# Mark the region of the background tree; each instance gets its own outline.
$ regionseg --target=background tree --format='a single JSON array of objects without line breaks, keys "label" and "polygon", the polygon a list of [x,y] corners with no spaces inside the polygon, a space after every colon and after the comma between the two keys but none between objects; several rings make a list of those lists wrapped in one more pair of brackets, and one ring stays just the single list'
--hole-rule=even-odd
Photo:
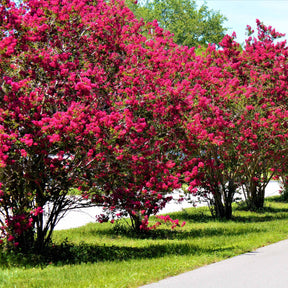
[{"label": "background tree", "polygon": [[153,0],[151,1],[127,1],[127,5],[133,12],[138,19],[143,18],[145,22],[151,22],[155,19],[157,19],[159,26],[169,31],[174,34],[174,42],[180,45],[186,45],[190,47],[198,47],[199,45],[207,47],[208,43],[213,43],[218,44],[224,36],[227,29],[222,25],[226,19],[220,12],[211,10],[204,4],[198,9],[197,6],[196,1],[192,0]]}]

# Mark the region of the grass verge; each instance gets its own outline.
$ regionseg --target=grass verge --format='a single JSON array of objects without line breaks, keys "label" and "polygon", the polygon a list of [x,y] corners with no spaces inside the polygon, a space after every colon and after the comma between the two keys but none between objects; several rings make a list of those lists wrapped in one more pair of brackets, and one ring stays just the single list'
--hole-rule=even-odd
[{"label": "grass verge", "polygon": [[234,256],[288,238],[288,203],[282,202],[279,197],[267,198],[264,210],[256,212],[251,212],[235,208],[233,220],[227,221],[214,220],[206,207],[188,209],[181,212],[170,214],[172,218],[177,218],[182,221],[186,221],[186,225],[182,228],[174,231],[161,226],[159,230],[138,236],[124,228],[121,223],[117,226],[110,223],[102,224],[91,224],[75,229],[55,231],[54,238],[55,247],[50,248],[59,256],[57,262],[46,263],[40,258],[30,256],[18,258],[1,254],[0,287],[60,287],[112,287],[136,287]]}]

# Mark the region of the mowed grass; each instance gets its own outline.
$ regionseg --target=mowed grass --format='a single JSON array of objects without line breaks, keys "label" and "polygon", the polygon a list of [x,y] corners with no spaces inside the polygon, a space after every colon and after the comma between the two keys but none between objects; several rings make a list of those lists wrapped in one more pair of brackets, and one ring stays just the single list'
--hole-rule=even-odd
[{"label": "mowed grass", "polygon": [[[136,287],[187,271],[249,251],[288,238],[288,204],[281,201],[280,197],[273,197],[266,200],[265,208],[259,212],[251,212],[235,208],[233,220],[227,221],[216,220],[211,217],[207,208],[192,208],[178,213],[170,214],[172,218],[177,218],[181,221],[186,221],[186,225],[182,228],[174,231],[162,226],[158,230],[140,237],[130,232],[121,226],[116,226],[110,223],[100,224],[89,224],[80,228],[60,231],[55,231],[54,238],[58,253],[64,253],[61,262],[35,265],[29,264],[29,259],[20,263],[12,262],[2,266],[0,273],[0,287],[78,287]],[[66,242],[60,250],[56,243],[62,243]]]}]

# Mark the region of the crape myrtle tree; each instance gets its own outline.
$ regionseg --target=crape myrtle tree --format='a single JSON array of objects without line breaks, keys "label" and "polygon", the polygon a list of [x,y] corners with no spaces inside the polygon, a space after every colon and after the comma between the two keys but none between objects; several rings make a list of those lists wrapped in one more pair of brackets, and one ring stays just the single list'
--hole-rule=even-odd
[{"label": "crape myrtle tree", "polygon": [[184,96],[180,92],[183,87],[181,72],[185,69],[186,60],[193,57],[195,50],[177,46],[173,41],[169,33],[163,33],[163,29],[159,28],[157,22],[148,24],[149,34],[149,39],[140,42],[126,47],[126,57],[117,75],[120,79],[121,86],[118,90],[119,94],[115,95],[117,110],[123,111],[123,122],[115,128],[111,144],[109,153],[111,157],[102,163],[101,176],[96,175],[94,181],[94,188],[87,192],[87,197],[92,196],[92,201],[106,207],[105,212],[97,218],[101,222],[120,217],[130,216],[132,227],[137,231],[149,229],[148,224],[149,216],[158,213],[172,198],[171,193],[174,189],[181,188],[179,180],[180,176],[178,167],[181,163],[182,155],[177,147],[178,140],[184,132],[179,122],[186,105]]},{"label": "crape myrtle tree", "polygon": [[[127,81],[122,91],[126,98],[116,103],[125,110],[125,129],[117,127],[121,131],[117,137],[121,147],[113,159],[128,159],[129,167],[123,162],[109,160],[106,176],[102,175],[103,184],[94,197],[95,201],[107,206],[107,210],[116,216],[129,215],[132,220],[132,225],[137,229],[147,227],[146,219],[166,204],[161,192],[166,192],[179,187],[177,177],[189,184],[189,191],[195,193],[197,187],[200,194],[209,198],[214,216],[232,218],[232,203],[238,188],[242,186],[250,209],[263,208],[265,188],[276,170],[280,168],[286,160],[287,136],[287,109],[281,104],[286,103],[285,80],[286,43],[274,44],[273,40],[281,35],[263,25],[258,21],[258,39],[253,40],[254,49],[249,49],[249,39],[247,45],[247,51],[241,52],[240,45],[234,41],[234,37],[226,36],[220,44],[221,50],[210,45],[205,57],[196,57],[193,49],[175,46],[169,36],[163,37],[162,31],[155,22],[150,28],[151,39],[146,43],[146,47],[134,46],[131,56],[126,58],[126,69],[120,69],[121,85]],[[140,135],[129,129],[128,113],[130,120],[141,116]],[[267,51],[267,62],[272,64],[267,66],[259,56]],[[153,160],[148,143],[154,144]],[[269,80],[266,76],[268,71],[276,75]],[[140,61],[146,67],[134,65]],[[126,85],[132,82],[136,85],[132,88]],[[173,168],[175,173],[171,174],[167,168]],[[116,182],[114,190],[109,186]],[[155,195],[160,201],[156,204]],[[130,183],[128,188],[123,182]],[[154,130],[156,137],[153,141]],[[100,221],[109,219],[104,217]],[[146,59],[143,55],[149,55]]]},{"label": "crape myrtle tree", "polygon": [[[183,123],[186,132],[184,136],[184,153],[187,155],[183,164],[183,181],[188,184],[188,192],[198,196],[208,203],[211,209],[212,215],[219,218],[225,218],[230,219],[232,215],[232,204],[237,189],[240,185],[239,176],[239,162],[236,156],[236,152],[235,135],[237,131],[234,124],[234,108],[235,100],[230,94],[234,91],[237,86],[237,81],[230,70],[232,57],[239,54],[239,44],[232,48],[230,44],[234,41],[232,37],[226,36],[219,45],[223,48],[218,51],[215,46],[209,46],[204,57],[198,56],[187,78],[193,83],[188,94],[187,101],[191,107],[190,111],[185,113],[185,119]],[[229,57],[225,57],[228,51]]]},{"label": "crape myrtle tree", "polygon": [[[284,36],[270,27],[267,27],[257,19],[257,26],[258,34],[257,38],[250,38],[246,41],[246,45],[242,55],[242,61],[240,77],[240,84],[248,86],[245,91],[243,102],[245,106],[245,110],[242,117],[237,121],[237,125],[241,126],[241,134],[237,148],[240,151],[243,158],[243,165],[241,171],[244,177],[242,179],[243,187],[248,206],[252,209],[262,208],[264,204],[265,188],[269,182],[283,166],[287,161],[288,138],[287,87],[287,57],[288,55],[286,41],[275,43],[274,40]],[[253,33],[249,26],[248,32]]]},{"label": "crape myrtle tree", "polygon": [[222,25],[226,19],[220,12],[211,10],[204,4],[198,8],[195,0],[155,0],[149,1],[145,0],[139,1],[128,0],[126,4],[133,12],[138,19],[143,18],[145,22],[151,22],[156,18],[160,27],[173,33],[173,40],[179,45],[183,45],[191,47],[196,47],[200,46],[207,47],[209,43],[213,43],[218,44],[225,35],[227,29]]},{"label": "crape myrtle tree", "polygon": [[[79,187],[86,198],[91,198],[95,204],[106,206],[113,213],[117,207],[120,215],[129,215],[136,230],[147,228],[149,216],[158,212],[172,198],[166,194],[179,187],[176,165],[180,156],[175,146],[177,136],[181,133],[181,126],[174,126],[178,122],[181,105],[175,84],[183,67],[182,55],[186,55],[187,48],[180,49],[173,42],[168,32],[164,33],[154,21],[146,29],[121,1],[103,1],[27,0],[18,5],[8,0],[1,3],[1,16],[0,69],[1,77],[0,102],[0,139],[1,225],[1,238],[6,240],[7,247],[40,252],[49,244],[53,230],[59,218],[68,208],[81,206],[81,201],[67,196],[70,188]],[[147,40],[142,34],[143,28],[152,33]]]},{"label": "crape myrtle tree", "polygon": [[[115,118],[109,110],[109,99],[102,90],[115,72],[113,56],[107,58],[115,49],[115,41],[109,44],[112,34],[99,23],[100,31],[92,32],[95,21],[91,22],[98,14],[107,14],[101,18],[113,18],[115,13],[112,8],[100,3],[99,6],[89,6],[89,2],[74,1],[24,1],[18,8],[12,1],[4,1],[1,5],[1,45],[0,52],[1,94],[1,137],[1,206],[2,238],[6,238],[8,245],[20,248],[24,251],[32,249],[40,251],[49,244],[53,230],[62,213],[69,208],[81,205],[80,201],[75,202],[72,198],[66,197],[70,188],[75,187],[93,161],[97,161],[97,156],[88,154],[89,149],[96,144],[97,139],[101,137],[100,126],[107,130]],[[124,25],[119,15],[119,26]],[[47,212],[43,212],[44,206],[48,206]],[[109,124],[108,117],[112,118]]]},{"label": "crape myrtle tree", "polygon": [[[186,155],[189,155],[189,142],[193,147],[191,156],[187,157],[187,165],[193,160],[192,166],[198,162],[198,168],[191,169],[184,173],[186,181],[189,185],[189,190],[209,198],[216,216],[230,218],[232,212],[231,205],[237,188],[242,187],[249,207],[254,210],[263,207],[265,188],[276,172],[283,167],[283,163],[287,163],[287,101],[287,50],[285,41],[276,44],[272,41],[282,35],[257,21],[258,37],[254,39],[250,38],[246,43],[246,47],[242,52],[234,37],[226,36],[220,44],[222,48],[217,50],[212,46],[208,48],[205,59],[199,58],[198,65],[199,80],[190,94],[191,102],[193,102],[191,113],[186,115],[187,147]],[[195,145],[198,151],[195,156]],[[194,82],[197,77],[192,77]]]}]

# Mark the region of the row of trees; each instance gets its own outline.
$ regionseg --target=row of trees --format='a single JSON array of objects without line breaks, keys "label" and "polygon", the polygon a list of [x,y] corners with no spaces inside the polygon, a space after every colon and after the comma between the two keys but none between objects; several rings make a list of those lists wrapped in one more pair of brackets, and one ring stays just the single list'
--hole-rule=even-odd
[{"label": "row of trees", "polygon": [[[7,0],[0,7],[0,71],[1,75],[0,102],[0,207],[2,228],[1,237],[10,248],[41,252],[49,244],[53,230],[59,218],[68,209],[92,203],[106,207],[107,214],[99,217],[100,222],[108,220],[108,214],[113,217],[130,216],[134,230],[148,229],[149,216],[158,213],[172,198],[170,192],[187,184],[187,193],[198,194],[209,200],[217,217],[231,218],[234,195],[242,186],[250,208],[255,209],[263,206],[265,187],[273,176],[287,176],[287,119],[287,49],[285,41],[274,45],[274,39],[282,35],[257,21],[258,37],[248,39],[243,52],[233,36],[225,36],[218,47],[210,44],[204,55],[196,56],[194,48],[176,45],[169,32],[159,27],[157,21],[146,23],[138,20],[122,1],[64,0],[28,0],[17,6],[14,2]],[[82,191],[83,199],[67,197],[70,189],[77,187]]]}]

